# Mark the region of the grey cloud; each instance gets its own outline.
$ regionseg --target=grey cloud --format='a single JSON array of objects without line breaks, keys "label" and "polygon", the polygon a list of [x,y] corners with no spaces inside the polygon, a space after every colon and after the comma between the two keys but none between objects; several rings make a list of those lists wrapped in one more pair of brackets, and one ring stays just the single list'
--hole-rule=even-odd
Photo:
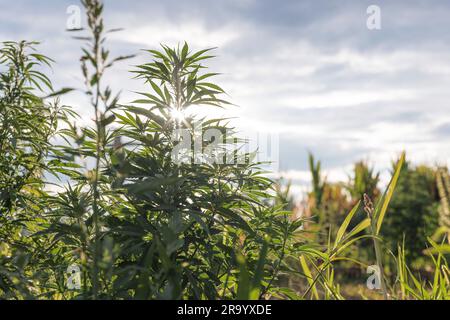
[{"label": "grey cloud", "polygon": [[324,169],[343,167],[355,161],[363,159],[368,152],[374,150],[358,146],[348,149],[344,149],[339,146],[340,139],[334,137],[333,133],[330,130],[328,139],[315,139],[298,137],[290,135],[280,135],[280,169],[284,171],[291,170],[308,170],[308,153],[310,152],[316,156],[316,158],[322,160]]},{"label": "grey cloud", "polygon": [[435,128],[434,132],[437,137],[444,138],[450,138],[450,122],[441,125],[436,128]]}]

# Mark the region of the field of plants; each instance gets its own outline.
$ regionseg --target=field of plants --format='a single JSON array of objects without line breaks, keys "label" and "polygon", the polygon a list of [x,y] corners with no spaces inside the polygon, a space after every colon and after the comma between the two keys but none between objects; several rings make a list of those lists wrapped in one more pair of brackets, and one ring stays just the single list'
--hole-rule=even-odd
[{"label": "field of plants", "polygon": [[[84,89],[93,120],[90,126],[79,126],[80,117],[72,108],[61,103],[61,96],[71,95],[72,88],[54,89],[49,73],[53,60],[39,53],[39,44],[34,42],[2,42],[0,50],[0,299],[46,299],[59,300],[82,299],[330,299],[381,299],[398,300],[421,299],[450,299],[450,274],[447,259],[450,254],[449,168],[413,165],[402,152],[393,164],[390,183],[382,190],[379,175],[367,162],[354,163],[354,171],[347,181],[329,183],[321,170],[321,163],[311,154],[308,160],[312,179],[311,190],[299,205],[294,202],[287,182],[269,180],[263,164],[256,162],[253,154],[233,149],[233,142],[241,141],[227,120],[181,115],[193,105],[209,108],[224,108],[232,102],[215,80],[216,72],[207,69],[213,50],[192,51],[186,42],[175,48],[163,45],[158,49],[146,50],[148,63],[129,68],[136,81],[145,84],[147,91],[136,93],[133,103],[125,104],[105,81],[105,74],[113,71],[117,62],[126,63],[131,56],[110,57],[107,36],[116,29],[108,29],[102,20],[103,5],[99,0],[83,0],[88,29],[71,32],[82,45],[80,63]],[[218,134],[221,142],[219,154],[208,153],[198,161],[174,161],[174,152],[183,139],[199,141],[202,151],[217,145]],[[214,138],[203,133],[212,131],[216,133]],[[178,135],[181,129],[188,137]]]}]

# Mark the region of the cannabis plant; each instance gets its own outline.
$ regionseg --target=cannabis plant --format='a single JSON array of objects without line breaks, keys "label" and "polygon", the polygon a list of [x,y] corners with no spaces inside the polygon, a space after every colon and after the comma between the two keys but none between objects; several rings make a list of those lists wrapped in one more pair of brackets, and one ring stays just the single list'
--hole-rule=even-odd
[{"label": "cannabis plant", "polygon": [[[141,98],[129,104],[119,103],[119,99],[103,81],[104,74],[114,63],[129,57],[109,58],[102,15],[103,7],[101,1],[81,1],[86,8],[88,33],[78,38],[86,42],[81,61],[81,68],[94,119],[93,123],[83,127],[76,124],[76,115],[66,118],[61,135],[65,143],[53,149],[49,156],[52,172],[61,178],[60,191],[45,196],[46,206],[32,239],[48,241],[38,251],[53,276],[47,278],[46,284],[37,286],[44,296],[65,299],[169,299],[266,298],[275,293],[278,274],[283,270],[283,259],[292,246],[292,235],[302,223],[288,219],[290,213],[268,204],[272,198],[272,182],[263,176],[251,153],[239,152],[236,144],[241,143],[225,119],[203,119],[189,114],[191,106],[224,107],[229,103],[222,98],[224,90],[210,80],[216,73],[205,73],[205,61],[210,58],[209,49],[191,52],[187,44],[175,49],[164,46],[162,51],[147,50],[152,55],[149,62],[138,67],[133,73],[148,85],[148,91],[140,93]],[[64,270],[73,264],[80,267],[82,283],[76,292],[63,287]],[[191,161],[177,161],[179,146],[185,138],[201,148]],[[52,253],[51,258],[45,258],[48,252]],[[185,151],[191,151],[191,144]]]},{"label": "cannabis plant", "polygon": [[31,297],[37,292],[31,293],[30,288],[42,272],[37,268],[40,263],[39,254],[33,248],[41,248],[46,242],[46,238],[35,242],[29,236],[36,231],[37,223],[41,218],[46,207],[44,199],[46,195],[44,188],[44,173],[52,170],[47,158],[52,149],[52,140],[58,133],[58,121],[66,119],[72,111],[59,105],[58,101],[49,101],[49,99],[69,90],[65,89],[59,92],[54,92],[50,79],[41,71],[45,67],[50,67],[51,60],[36,51],[34,47],[38,43],[22,41],[20,42],[4,42],[0,50],[0,248],[0,292],[6,297]]},{"label": "cannabis plant", "polygon": [[[121,244],[116,272],[115,293],[118,297],[215,299],[220,298],[261,298],[271,293],[285,253],[288,249],[290,236],[299,225],[288,221],[289,212],[283,212],[266,205],[265,201],[270,197],[271,181],[261,175],[258,163],[251,162],[251,154],[238,154],[232,147],[232,131],[223,119],[203,119],[189,113],[191,105],[221,107],[229,103],[220,97],[225,91],[210,81],[216,74],[200,72],[206,67],[202,63],[211,57],[208,49],[192,53],[185,43],[181,48],[162,47],[162,51],[148,50],[154,60],[139,67],[134,73],[148,85],[148,92],[142,92],[134,104],[125,106],[116,115],[119,120],[122,144],[112,151],[111,179],[125,201],[117,212],[108,218],[109,232],[115,242]],[[223,152],[215,158],[198,158],[198,154],[192,154],[191,160],[178,162],[173,152],[180,142],[176,134],[180,129],[185,133],[182,138],[192,142],[187,149],[188,154],[194,151],[194,144],[198,144],[203,153],[214,144]],[[251,283],[239,284],[250,277]],[[216,132],[215,137],[209,136],[207,132]],[[243,272],[250,274],[241,280]],[[233,160],[226,162],[225,155]]]}]

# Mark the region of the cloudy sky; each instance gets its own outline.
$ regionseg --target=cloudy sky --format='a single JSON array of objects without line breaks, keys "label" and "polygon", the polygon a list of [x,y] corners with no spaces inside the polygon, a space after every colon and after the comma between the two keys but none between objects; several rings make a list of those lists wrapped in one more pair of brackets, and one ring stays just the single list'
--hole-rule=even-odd
[{"label": "cloudy sky", "polygon": [[[232,107],[226,114],[239,117],[237,124],[242,131],[270,133],[280,138],[278,167],[285,177],[292,178],[298,190],[310,180],[307,171],[307,152],[311,151],[321,160],[330,180],[344,178],[350,173],[352,162],[362,159],[368,160],[387,177],[392,160],[403,150],[407,151],[409,159],[417,163],[447,163],[450,158],[450,18],[450,2],[418,0],[391,1],[251,0],[129,1],[107,0],[105,21],[110,28],[122,27],[126,30],[114,35],[109,42],[112,52],[117,55],[141,52],[130,64],[139,64],[150,58],[139,49],[156,49],[160,43],[173,45],[186,40],[193,49],[217,47],[215,60],[210,62],[211,71],[223,73],[216,81],[229,93],[229,99],[240,107]],[[41,40],[40,51],[56,60],[51,76],[56,86],[81,87],[81,77],[77,60],[80,54],[79,45],[65,30],[68,17],[67,7],[78,4],[77,0],[0,0],[0,40]],[[136,96],[131,92],[143,89],[140,82],[132,79],[128,71],[131,67],[123,62],[107,75],[111,87],[123,90],[122,99],[129,102]],[[379,5],[381,12],[381,30],[369,30],[366,25],[368,5]],[[85,119],[89,119],[90,110],[75,93],[64,97],[64,102],[73,104]]]}]

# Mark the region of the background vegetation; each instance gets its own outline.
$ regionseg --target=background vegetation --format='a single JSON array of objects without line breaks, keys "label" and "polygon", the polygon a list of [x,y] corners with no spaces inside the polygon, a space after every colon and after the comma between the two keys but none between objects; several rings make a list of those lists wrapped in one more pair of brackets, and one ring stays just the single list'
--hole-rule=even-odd
[{"label": "background vegetation", "polygon": [[[354,175],[346,182],[329,184],[323,176],[320,163],[310,156],[312,187],[301,208],[295,205],[287,187],[268,180],[251,153],[237,154],[228,144],[239,139],[225,119],[204,119],[194,115],[180,118],[193,105],[215,108],[227,106],[224,89],[212,82],[216,74],[208,72],[206,66],[211,49],[192,52],[186,43],[174,49],[163,45],[160,50],[148,50],[148,62],[131,70],[136,79],[145,83],[147,90],[136,94],[136,101],[125,105],[105,82],[104,75],[117,63],[133,56],[109,57],[106,35],[117,30],[106,30],[102,18],[103,4],[96,0],[82,0],[86,13],[87,28],[75,37],[83,41],[80,61],[86,96],[90,102],[93,121],[87,126],[76,125],[79,117],[69,106],[60,105],[60,95],[70,94],[70,88],[55,90],[46,74],[52,60],[34,51],[38,44],[31,42],[4,42],[0,52],[0,299],[334,299],[357,298],[412,299],[449,299],[449,272],[446,257],[449,252],[449,177],[447,168],[414,167],[406,161],[404,153],[393,166],[392,179],[386,190],[379,189],[379,175],[364,162],[355,163]],[[173,139],[178,129],[185,129],[193,140],[200,135],[194,128],[199,122],[205,130],[215,129],[226,142],[220,146],[235,158],[242,157],[247,160],[240,164],[175,162],[172,154],[181,138]],[[374,290],[366,289],[367,266],[376,266],[381,273],[373,280]],[[208,148],[214,141],[200,134],[202,148]],[[79,269],[80,287],[69,281]]]}]

